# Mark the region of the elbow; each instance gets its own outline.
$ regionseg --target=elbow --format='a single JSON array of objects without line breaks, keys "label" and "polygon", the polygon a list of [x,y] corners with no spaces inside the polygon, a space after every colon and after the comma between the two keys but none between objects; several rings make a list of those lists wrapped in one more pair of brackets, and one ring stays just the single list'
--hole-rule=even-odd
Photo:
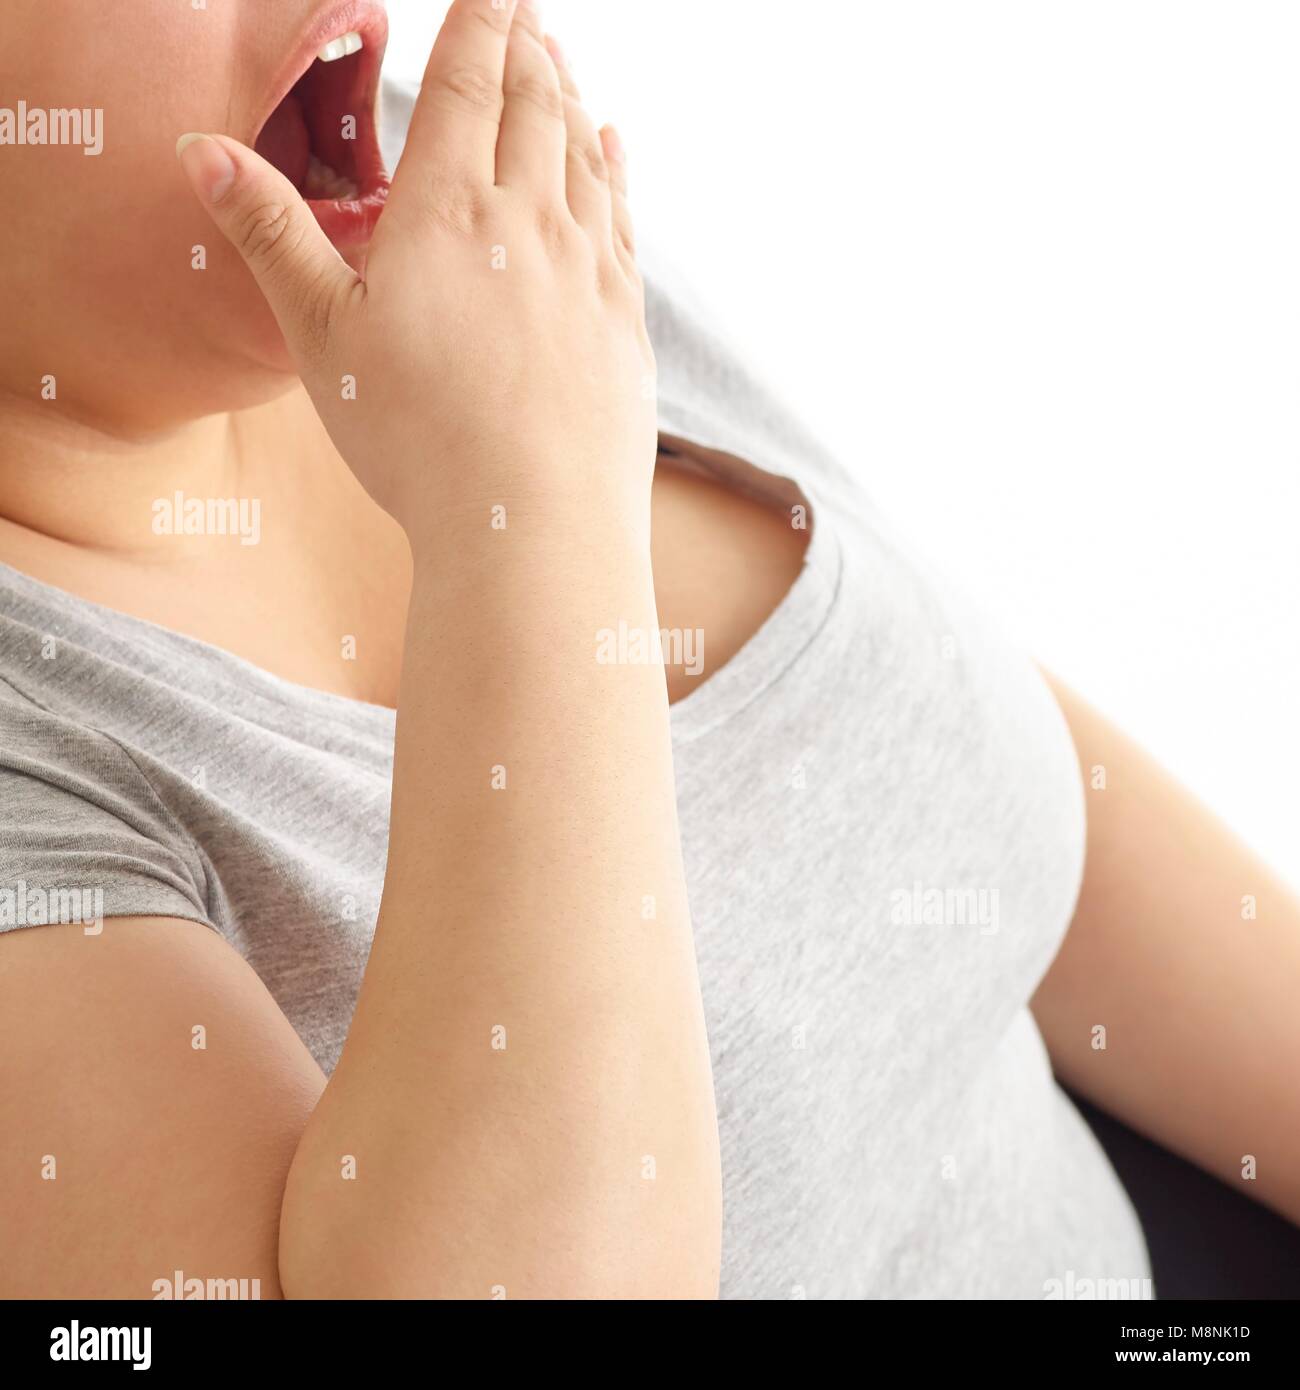
[{"label": "elbow", "polygon": [[519,1219],[502,1223],[466,1222],[462,1211],[458,1219],[393,1221],[392,1213],[361,1215],[359,1221],[302,1227],[285,1223],[281,1228],[279,1271],[283,1297],[288,1300],[458,1300],[705,1301],[719,1298],[720,1224],[683,1233],[642,1227],[637,1232],[588,1220],[538,1224]]}]

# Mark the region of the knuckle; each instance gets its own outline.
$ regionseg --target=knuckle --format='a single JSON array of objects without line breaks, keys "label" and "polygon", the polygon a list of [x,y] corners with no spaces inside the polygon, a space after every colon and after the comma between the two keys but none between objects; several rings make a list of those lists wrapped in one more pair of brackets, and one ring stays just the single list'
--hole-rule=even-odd
[{"label": "knuckle", "polygon": [[511,80],[507,93],[509,99],[533,106],[549,119],[560,120],[564,118],[565,110],[563,94],[557,82],[541,73],[532,72],[521,74]]},{"label": "knuckle", "polygon": [[586,138],[570,139],[568,150],[568,156],[571,164],[588,176],[600,182],[607,182],[609,177],[605,156],[598,143]]},{"label": "knuckle", "polygon": [[600,260],[597,270],[597,288],[602,300],[619,300],[625,295],[627,286],[626,278],[621,268],[612,258]]},{"label": "knuckle", "polygon": [[535,228],[538,239],[544,251],[554,259],[562,259],[572,251],[578,236],[578,229],[566,207],[558,205],[544,205],[537,208],[535,214]]},{"label": "knuckle", "polygon": [[321,274],[313,282],[303,285],[297,298],[295,318],[297,329],[295,346],[301,358],[309,365],[316,366],[326,360],[342,305],[332,292]]},{"label": "knuckle", "polygon": [[465,21],[475,27],[484,26],[495,35],[507,34],[512,26],[512,18],[508,6],[498,4],[493,0],[461,0]]},{"label": "knuckle", "polygon": [[512,41],[523,40],[537,45],[545,51],[545,35],[543,26],[535,10],[531,9],[526,5],[520,4],[517,10],[511,33]]},{"label": "knuckle", "polygon": [[624,217],[617,220],[616,235],[619,243],[626,254],[634,259],[636,255],[636,236],[634,227],[630,219]]},{"label": "knuckle", "polygon": [[602,259],[598,271],[598,288],[603,298],[625,307],[636,318],[644,319],[645,309],[644,287],[639,271],[636,266],[620,257],[617,252],[613,252],[606,258]]},{"label": "knuckle", "polygon": [[447,182],[430,195],[423,205],[427,219],[435,231],[448,232],[462,236],[476,235],[484,230],[490,219],[490,211],[485,191],[467,179]]},{"label": "knuckle", "polygon": [[448,70],[436,79],[444,100],[469,113],[500,119],[504,98],[500,81],[489,71],[481,67],[461,65]]},{"label": "knuckle", "polygon": [[298,250],[302,242],[303,230],[294,217],[292,209],[285,204],[267,202],[258,204],[242,214],[235,229],[236,245],[248,262],[266,270],[273,269]]},{"label": "knuckle", "polygon": [[634,299],[634,287],[627,272],[614,249],[611,247],[598,253],[595,266],[595,278],[597,291],[602,299],[615,304],[629,305]]}]

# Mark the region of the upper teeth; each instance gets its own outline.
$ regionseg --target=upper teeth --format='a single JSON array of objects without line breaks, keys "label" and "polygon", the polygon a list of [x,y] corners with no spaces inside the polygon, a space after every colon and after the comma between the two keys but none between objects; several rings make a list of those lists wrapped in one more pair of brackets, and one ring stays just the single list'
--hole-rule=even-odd
[{"label": "upper teeth", "polygon": [[330,41],[320,49],[317,56],[320,62],[329,63],[349,56],[363,49],[363,38],[357,31],[352,31]]}]

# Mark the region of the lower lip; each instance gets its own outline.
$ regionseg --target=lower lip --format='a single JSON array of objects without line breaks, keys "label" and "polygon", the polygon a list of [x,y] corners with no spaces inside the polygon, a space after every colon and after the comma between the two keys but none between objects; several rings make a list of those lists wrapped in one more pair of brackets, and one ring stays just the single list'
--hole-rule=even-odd
[{"label": "lower lip", "polygon": [[386,204],[390,184],[385,180],[360,198],[348,200],[308,200],[308,206],[331,242],[337,249],[344,252],[361,248],[368,244]]}]

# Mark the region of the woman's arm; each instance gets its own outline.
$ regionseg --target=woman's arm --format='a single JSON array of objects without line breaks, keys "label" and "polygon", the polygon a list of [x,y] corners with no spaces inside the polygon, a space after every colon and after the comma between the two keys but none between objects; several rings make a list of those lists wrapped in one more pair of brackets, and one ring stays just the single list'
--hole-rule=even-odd
[{"label": "woman's arm", "polygon": [[[173,922],[164,965],[139,980],[125,967],[117,1000],[98,975],[85,982],[88,1027],[103,1026],[113,1010],[179,991],[190,1007],[111,1023],[117,1055],[97,1069],[107,1135],[93,1134],[96,1096],[71,1087],[89,1116],[20,1083],[4,1157],[22,1172],[46,1129],[65,1136],[64,1186],[54,1189],[67,1287],[97,1285],[97,1258],[122,1273],[121,1295],[176,1249],[214,1276],[265,1276],[288,1296],[714,1296],[717,1288],[721,1218],[716,1116],[678,839],[663,667],[599,663],[597,633],[620,625],[657,632],[649,546],[649,503],[656,439],[653,374],[616,143],[598,137],[545,50],[532,8],[456,0],[432,57],[399,174],[362,282],[343,265],[294,191],[267,164],[221,136],[190,143],[183,160],[198,193],[262,284],[335,443],[363,483],[407,531],[416,566],[400,699],[389,864],[376,940],[342,1060],[307,1119],[318,1077],[247,969],[227,963],[204,979],[222,944]],[[170,1045],[187,1012],[214,1010],[233,1032],[213,1085]],[[108,1216],[115,1172],[87,1172],[100,1152],[119,1165],[131,1151],[131,1122],[149,1114],[149,1138],[133,1156],[142,1206],[116,1223]],[[64,974],[98,944],[37,931],[25,983],[62,951]],[[87,1061],[84,1038],[52,1039],[45,1062],[68,1098],[67,1066]],[[182,1111],[219,1149],[182,1140],[160,1107],[189,1079]],[[109,923],[119,960],[157,939],[160,923]],[[38,1019],[13,991],[12,1057]],[[38,1259],[41,1224],[33,1217],[21,1255]],[[278,1261],[267,1263],[279,1216]]]},{"label": "woman's arm", "polygon": [[262,1300],[281,1297],[276,1246],[280,1207],[290,1162],[326,1079],[257,975],[215,932],[189,921],[149,918],[110,920],[98,936],[73,925],[37,926],[0,937],[0,1299],[59,1298],[150,1299],[173,1286],[176,1270],[188,1278],[243,1280]]},{"label": "woman's arm", "polygon": [[1088,858],[1081,899],[1063,948],[1037,993],[1033,1007],[1059,1076],[1097,1105],[1244,1192],[1300,1223],[1300,1008],[1300,902],[1284,883],[1133,743],[1064,686],[1053,684],[1074,736],[1087,790]]},{"label": "woman's arm", "polygon": [[[338,262],[301,202],[291,203],[273,171],[228,140],[187,150],[194,187],[262,284],[333,440],[363,483],[407,531],[416,564],[399,707],[389,865],[376,936],[348,1042],[292,1162],[280,1235],[280,1278],[289,1296],[667,1296],[715,1294],[720,1244],[720,1180],[710,1069],[681,861],[662,665],[601,665],[597,634],[621,625],[658,632],[650,559],[650,491],[657,441],[653,372],[616,143],[599,137],[545,46],[532,6],[456,0],[432,54],[391,199],[370,253],[364,285]],[[343,378],[356,378],[356,400],[339,399]]]},{"label": "woman's arm", "polygon": [[[374,949],[342,1060],[298,1147],[286,1195],[280,1273],[290,1295],[416,1295],[616,1297],[715,1295],[720,1218],[710,1073],[677,838],[662,669],[596,665],[592,634],[622,617],[648,632],[657,626],[647,558],[597,518],[530,513],[504,538],[471,519],[449,540],[447,561],[427,560],[416,579],[401,696],[389,869]],[[343,1181],[342,1155],[356,1155],[358,1181]]]}]

